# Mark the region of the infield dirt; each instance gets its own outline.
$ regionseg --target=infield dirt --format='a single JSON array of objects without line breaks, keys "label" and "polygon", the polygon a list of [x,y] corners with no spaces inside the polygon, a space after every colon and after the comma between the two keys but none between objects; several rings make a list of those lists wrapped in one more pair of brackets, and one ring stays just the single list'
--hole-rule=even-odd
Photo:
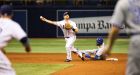
[{"label": "infield dirt", "polygon": [[70,67],[68,67],[62,70],[56,72],[51,75],[125,75],[125,71],[127,58],[127,54],[113,54],[109,57],[114,57],[120,59],[117,61],[105,61],[105,60],[100,61],[96,61],[85,59],[87,60],[83,61],[75,55],[73,53],[73,60],[70,62],[64,62],[66,55],[65,53],[31,53],[27,54],[23,53],[9,53],[7,54],[8,58],[13,62],[11,63],[40,63],[57,64],[74,64]]}]

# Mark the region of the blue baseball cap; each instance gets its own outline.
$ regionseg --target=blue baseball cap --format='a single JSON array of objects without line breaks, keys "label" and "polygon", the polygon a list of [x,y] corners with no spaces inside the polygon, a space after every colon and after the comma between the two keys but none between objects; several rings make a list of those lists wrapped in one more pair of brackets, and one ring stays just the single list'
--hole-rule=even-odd
[{"label": "blue baseball cap", "polygon": [[7,14],[8,15],[12,15],[13,14],[13,10],[12,6],[8,5],[2,5],[0,8],[0,14],[2,15]]}]

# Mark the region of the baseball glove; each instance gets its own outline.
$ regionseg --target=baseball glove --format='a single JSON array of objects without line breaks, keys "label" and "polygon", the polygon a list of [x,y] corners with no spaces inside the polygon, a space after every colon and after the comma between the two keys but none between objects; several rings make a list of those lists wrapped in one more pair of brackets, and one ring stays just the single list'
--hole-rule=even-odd
[{"label": "baseball glove", "polygon": [[68,30],[72,29],[72,26],[68,23],[65,24],[65,29]]}]

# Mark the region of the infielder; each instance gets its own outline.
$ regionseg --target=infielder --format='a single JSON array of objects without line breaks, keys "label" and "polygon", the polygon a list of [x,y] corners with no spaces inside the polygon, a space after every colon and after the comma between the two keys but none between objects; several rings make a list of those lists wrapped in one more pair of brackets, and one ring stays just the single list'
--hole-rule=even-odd
[{"label": "infielder", "polygon": [[103,55],[103,52],[105,48],[104,41],[102,37],[98,37],[96,40],[96,44],[98,48],[99,49],[87,50],[78,50],[87,58],[97,60],[105,60],[105,55]]},{"label": "infielder", "polygon": [[61,28],[63,32],[66,43],[65,47],[66,47],[67,56],[65,62],[70,62],[72,59],[71,53],[72,51],[78,54],[78,55],[84,62],[84,58],[83,58],[81,53],[75,48],[74,47],[74,43],[76,39],[76,33],[78,32],[78,28],[76,27],[76,23],[70,20],[70,18],[68,12],[65,12],[63,15],[64,20],[60,21],[52,21],[45,18],[41,16],[40,17],[41,20],[46,22],[57,26]]},{"label": "infielder", "polygon": [[2,5],[0,9],[0,75],[16,75],[15,71],[14,70],[11,66],[11,62],[9,60],[5,55],[2,50],[4,50],[4,47],[7,46],[8,42],[13,38],[17,39],[18,40],[22,43],[25,48],[26,52],[30,52],[31,48],[30,50],[30,47],[27,36],[18,23],[17,23],[11,19],[13,15],[12,7],[8,5]]},{"label": "infielder", "polygon": [[127,32],[129,33],[131,37],[130,36],[130,41],[128,53],[128,60],[127,64],[126,75],[140,75],[140,0],[119,0],[115,8],[115,10],[111,20],[111,23],[113,26],[109,34],[108,43],[105,49],[105,52],[103,53],[107,54],[105,53],[109,54],[111,50],[116,38],[120,28],[124,23],[128,28]]}]

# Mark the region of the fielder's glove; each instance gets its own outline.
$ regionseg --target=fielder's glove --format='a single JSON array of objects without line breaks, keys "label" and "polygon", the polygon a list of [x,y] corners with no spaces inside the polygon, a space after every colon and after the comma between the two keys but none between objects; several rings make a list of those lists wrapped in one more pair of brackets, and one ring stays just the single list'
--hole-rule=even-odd
[{"label": "fielder's glove", "polygon": [[66,30],[68,30],[72,29],[72,26],[68,23],[66,23],[64,27],[65,27]]}]

